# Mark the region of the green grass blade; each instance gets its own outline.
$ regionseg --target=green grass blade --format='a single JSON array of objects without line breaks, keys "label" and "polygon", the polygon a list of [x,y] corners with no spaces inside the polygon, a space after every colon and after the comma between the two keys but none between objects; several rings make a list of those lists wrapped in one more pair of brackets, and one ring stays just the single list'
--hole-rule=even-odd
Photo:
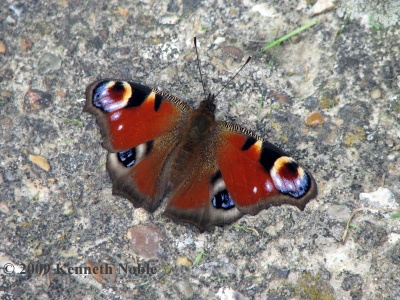
[{"label": "green grass blade", "polygon": [[273,47],[278,45],[282,43],[284,41],[292,37],[309,28],[317,24],[317,20],[315,20],[299,28],[280,38],[279,39],[272,42],[263,48],[261,52],[263,52],[262,53],[267,51]]}]

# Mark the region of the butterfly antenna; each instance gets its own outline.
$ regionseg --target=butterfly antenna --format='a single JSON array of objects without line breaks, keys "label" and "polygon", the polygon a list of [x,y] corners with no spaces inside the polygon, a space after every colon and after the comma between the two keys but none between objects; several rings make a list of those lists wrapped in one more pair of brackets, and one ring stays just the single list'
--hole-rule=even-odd
[{"label": "butterfly antenna", "polygon": [[202,76],[202,72],[201,72],[199,56],[197,46],[197,40],[195,35],[194,40],[194,44],[196,52],[197,58],[197,64],[200,75],[200,77],[202,85],[205,98],[206,99],[207,99],[207,95],[204,82]]},{"label": "butterfly antenna", "polygon": [[246,61],[236,73],[226,82],[220,90],[215,96],[215,98],[222,92],[229,83],[233,81],[233,80],[247,64],[251,59],[253,57],[249,56]]}]

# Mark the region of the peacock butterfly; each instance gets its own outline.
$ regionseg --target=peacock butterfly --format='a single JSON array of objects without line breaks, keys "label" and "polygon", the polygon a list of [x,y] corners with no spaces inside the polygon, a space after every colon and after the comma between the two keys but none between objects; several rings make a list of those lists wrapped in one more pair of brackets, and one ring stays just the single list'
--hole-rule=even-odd
[{"label": "peacock butterfly", "polygon": [[260,210],[284,204],[293,205],[303,210],[308,202],[317,196],[317,185],[311,174],[306,171],[291,157],[277,147],[237,124],[215,120],[215,94],[209,94],[195,110],[173,95],[137,83],[110,79],[104,79],[91,83],[86,90],[86,102],[84,110],[95,115],[99,124],[103,138],[103,147],[108,150],[107,167],[113,182],[113,194],[125,197],[131,201],[135,207],[142,207],[150,212],[155,211],[164,198],[169,198],[164,214],[176,221],[193,223],[201,232],[213,225],[229,224],[240,218],[244,214],[256,215]]}]

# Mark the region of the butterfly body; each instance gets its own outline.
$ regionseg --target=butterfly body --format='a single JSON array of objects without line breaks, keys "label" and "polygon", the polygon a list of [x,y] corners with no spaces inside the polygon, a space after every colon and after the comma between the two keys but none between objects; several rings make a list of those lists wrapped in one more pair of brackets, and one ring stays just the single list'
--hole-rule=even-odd
[{"label": "butterfly body", "polygon": [[200,156],[204,155],[205,151],[204,147],[210,146],[213,144],[212,139],[212,133],[215,129],[215,117],[214,115],[215,107],[210,95],[209,99],[203,101],[198,109],[191,112],[187,118],[187,122],[182,130],[182,138],[179,142],[171,170],[170,181],[173,186],[178,186],[180,182],[182,182],[181,178],[185,178],[187,170],[196,164]]},{"label": "butterfly body", "polygon": [[137,207],[142,207],[151,212],[155,210],[163,199],[169,199],[164,213],[175,221],[192,223],[202,231],[213,225],[228,224],[240,218],[244,213],[255,214],[261,210],[275,205],[292,204],[303,210],[308,201],[317,196],[317,187],[313,177],[283,151],[244,128],[232,123],[215,120],[215,97],[211,94],[194,110],[175,96],[131,82],[112,80],[103,80],[92,83],[87,89],[85,110],[96,116],[103,136],[103,146],[108,150],[107,167],[113,181],[113,193],[126,197]]}]

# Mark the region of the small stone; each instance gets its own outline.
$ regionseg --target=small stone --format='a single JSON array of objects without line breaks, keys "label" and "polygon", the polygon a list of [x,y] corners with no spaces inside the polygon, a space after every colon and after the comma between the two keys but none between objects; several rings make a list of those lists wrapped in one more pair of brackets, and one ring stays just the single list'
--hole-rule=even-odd
[{"label": "small stone", "polygon": [[0,204],[0,212],[5,213],[3,214],[7,214],[9,213],[9,209],[5,201],[1,201]]},{"label": "small stone", "polygon": [[223,288],[221,287],[218,291],[216,295],[217,296],[218,296],[220,300],[247,300],[250,298],[245,297],[245,296],[229,287]]},{"label": "small stone", "polygon": [[177,24],[180,20],[179,16],[175,16],[171,15],[173,16],[164,16],[159,19],[160,24],[167,25],[173,25]]},{"label": "small stone", "polygon": [[233,58],[237,61],[242,61],[244,55],[242,50],[240,48],[233,46],[227,46],[223,48],[224,55],[225,54],[232,57]]},{"label": "small stone", "polygon": [[59,90],[56,92],[56,96],[59,98],[64,98],[67,94],[67,92],[63,90]]},{"label": "small stone", "polygon": [[334,2],[336,1],[334,0],[318,0],[316,4],[313,7],[313,13],[314,15],[323,13],[323,12],[331,10],[335,8]]},{"label": "small stone", "polygon": [[225,42],[225,37],[220,37],[222,36],[218,37],[214,40],[214,44],[216,44],[217,45],[222,43]]},{"label": "small stone", "polygon": [[179,266],[183,266],[188,267],[192,266],[192,264],[191,260],[184,256],[179,256],[176,261],[177,265]]},{"label": "small stone", "polygon": [[72,202],[70,201],[66,201],[65,203],[64,201],[63,207],[63,211],[64,215],[69,215],[74,211]]},{"label": "small stone", "polygon": [[[368,208],[376,208],[370,211],[373,213],[378,213],[379,209],[394,210],[399,209],[400,205],[396,202],[394,194],[387,188],[379,187],[377,191],[369,193],[360,193],[359,198],[363,207]],[[390,217],[390,213],[383,213],[386,217]]]},{"label": "small stone", "polygon": [[178,293],[180,294],[182,300],[183,299],[188,299],[192,298],[194,293],[193,289],[190,285],[190,284],[184,281],[180,281],[175,284],[175,287]]},{"label": "small stone", "polygon": [[99,31],[99,35],[104,41],[108,39],[109,35],[109,31],[105,28],[103,28]]},{"label": "small stone", "polygon": [[340,222],[345,222],[350,218],[351,214],[351,210],[345,205],[337,205],[333,204],[329,206],[328,207],[325,213],[330,218],[336,220]]},{"label": "small stone", "polygon": [[0,54],[5,54],[7,52],[7,48],[6,44],[2,41],[0,41]]},{"label": "small stone", "polygon": [[139,225],[131,228],[130,233],[131,243],[134,250],[137,254],[146,259],[156,258],[159,256],[160,248],[160,235],[157,226],[153,225],[149,225],[147,226],[143,225]]},{"label": "small stone", "polygon": [[311,126],[319,125],[320,124],[324,123],[324,119],[323,118],[319,112],[313,112],[307,117],[306,121],[306,125]]},{"label": "small stone", "polygon": [[19,18],[20,18],[21,14],[23,11],[22,7],[19,7],[13,4],[9,6],[9,9],[14,12],[15,15]]},{"label": "small stone", "polygon": [[46,159],[42,156],[36,155],[31,155],[33,154],[29,155],[29,159],[30,161],[38,166],[44,170],[48,172],[50,169],[50,165]]},{"label": "small stone", "polygon": [[276,15],[276,11],[271,7],[273,6],[266,4],[268,3],[262,3],[254,5],[253,4],[251,11],[253,12],[257,12],[263,17],[271,18],[275,16]]},{"label": "small stone", "polygon": [[270,97],[272,100],[273,101],[278,101],[283,104],[286,105],[290,105],[292,104],[292,100],[286,95],[282,93],[277,91],[273,91],[270,95]]},{"label": "small stone", "polygon": [[148,212],[143,208],[136,208],[138,209],[134,209],[133,214],[134,225],[137,225],[149,222],[150,216],[149,212]]},{"label": "small stone", "polygon": [[375,89],[371,91],[371,98],[374,99],[379,99],[381,97],[382,93],[380,89]]},{"label": "small stone", "polygon": [[29,50],[33,47],[33,45],[32,41],[28,38],[25,37],[21,39],[20,45],[21,51],[25,52]]},{"label": "small stone", "polygon": [[7,16],[6,21],[8,24],[16,24],[16,20],[12,17],[11,16]]},{"label": "small stone", "polygon": [[46,108],[50,106],[52,101],[52,97],[49,93],[34,89],[29,89],[26,93],[24,97],[24,107],[27,112],[33,112],[41,110]]},{"label": "small stone", "polygon": [[302,10],[307,8],[307,1],[305,0],[299,0],[298,4],[297,5],[296,10]]},{"label": "small stone", "polygon": [[55,55],[51,53],[46,53],[44,54],[43,54],[39,61],[39,71],[43,74],[44,74],[55,71],[60,69],[61,67],[62,62],[60,58]]}]

